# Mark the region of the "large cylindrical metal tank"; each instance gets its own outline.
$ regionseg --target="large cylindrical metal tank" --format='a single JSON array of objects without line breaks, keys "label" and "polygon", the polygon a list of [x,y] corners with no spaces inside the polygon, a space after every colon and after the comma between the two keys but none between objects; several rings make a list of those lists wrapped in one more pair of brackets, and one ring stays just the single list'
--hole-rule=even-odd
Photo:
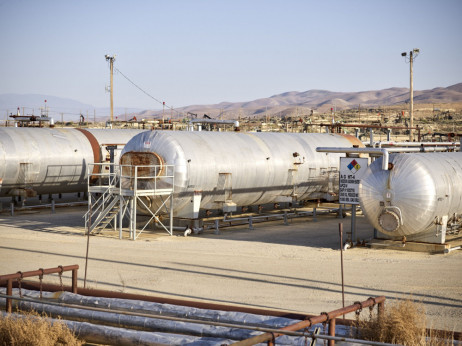
[{"label": "large cylindrical metal tank", "polygon": [[74,192],[86,191],[87,181],[87,165],[91,163],[107,162],[107,153],[104,145],[113,144],[123,145],[142,130],[134,130],[76,129],[26,128],[0,128],[0,196],[28,196],[39,194]]},{"label": "large cylindrical metal tank", "polygon": [[362,178],[359,187],[359,198],[361,207],[370,222],[375,228],[383,233],[392,237],[407,237],[432,231],[436,225],[441,224],[443,216],[450,220],[456,214],[462,214],[462,152],[452,152],[448,153],[424,153],[390,154],[390,170],[383,170],[381,158],[372,163]]},{"label": "large cylindrical metal tank", "polygon": [[[353,136],[334,134],[212,132],[187,132],[153,131],[139,134],[127,143],[122,153],[121,164],[150,164],[173,165],[175,169],[174,184],[174,216],[186,216],[192,202],[196,202],[192,197],[201,194],[200,209],[220,209],[225,203],[232,203],[239,206],[255,205],[282,201],[303,200],[335,196],[338,191],[338,179],[339,157],[345,154],[328,154],[316,152],[316,147],[322,146],[343,147],[362,146],[361,142]],[[161,205],[162,197],[146,197],[148,207],[154,211]],[[144,188],[154,188],[154,180],[145,181]]]}]

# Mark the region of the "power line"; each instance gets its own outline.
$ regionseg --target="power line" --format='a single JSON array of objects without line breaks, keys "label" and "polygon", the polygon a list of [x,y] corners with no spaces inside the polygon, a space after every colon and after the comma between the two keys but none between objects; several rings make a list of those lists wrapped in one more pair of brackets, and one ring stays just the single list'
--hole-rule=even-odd
[{"label": "power line", "polygon": [[182,113],[172,108],[174,107],[168,107],[168,105],[164,102],[159,100],[147,92],[135,83],[118,69],[119,68],[114,67],[115,70],[119,73],[129,82],[143,93],[155,101],[164,106],[166,106],[180,115]]}]

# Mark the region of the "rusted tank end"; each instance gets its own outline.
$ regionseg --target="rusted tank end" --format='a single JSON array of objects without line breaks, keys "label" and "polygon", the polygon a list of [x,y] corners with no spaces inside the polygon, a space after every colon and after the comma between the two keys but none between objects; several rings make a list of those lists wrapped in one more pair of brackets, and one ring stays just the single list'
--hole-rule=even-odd
[{"label": "rusted tank end", "polygon": [[[156,176],[160,176],[164,173],[165,167],[165,163],[162,157],[156,153],[152,152],[127,152],[121,156],[120,163],[126,167],[122,167],[122,172],[124,176],[133,176],[133,172],[129,170],[134,170],[134,166],[138,166],[137,173],[139,177],[148,176],[152,177]],[[159,166],[154,172],[152,167],[142,167],[144,166]]]},{"label": "rusted tank end", "polygon": [[365,147],[365,146],[359,139],[354,136],[346,134],[337,134],[345,138],[349,141],[351,142],[354,147],[359,147],[357,148]]},{"label": "rusted tank end", "polygon": [[[101,152],[99,143],[92,133],[84,129],[78,128],[76,128],[76,130],[81,132],[88,140],[90,143],[93,153],[94,158],[94,162],[92,163],[101,163]],[[100,165],[94,165],[93,172],[91,173],[95,174],[99,173],[100,169]],[[92,179],[96,179],[96,176],[92,177],[90,178]]]}]

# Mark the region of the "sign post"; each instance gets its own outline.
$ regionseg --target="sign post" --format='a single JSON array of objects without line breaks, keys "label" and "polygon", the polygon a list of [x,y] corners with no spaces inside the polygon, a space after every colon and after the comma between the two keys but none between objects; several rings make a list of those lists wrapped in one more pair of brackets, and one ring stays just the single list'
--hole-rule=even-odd
[{"label": "sign post", "polygon": [[358,191],[360,181],[368,166],[368,158],[361,158],[341,157],[340,160],[339,189],[339,204],[350,204],[352,209],[351,230],[351,242],[355,241],[356,237],[356,207],[359,203]]}]

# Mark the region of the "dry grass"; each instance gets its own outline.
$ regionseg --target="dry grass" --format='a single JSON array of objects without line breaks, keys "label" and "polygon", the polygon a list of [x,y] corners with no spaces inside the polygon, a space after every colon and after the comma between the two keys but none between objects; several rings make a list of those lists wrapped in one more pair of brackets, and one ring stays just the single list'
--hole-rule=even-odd
[{"label": "dry grass", "polygon": [[453,345],[453,332],[431,330],[428,334],[426,329],[427,321],[423,304],[409,300],[395,302],[386,306],[386,308],[382,316],[373,313],[368,319],[358,321],[359,337],[366,340],[413,346],[428,345],[434,346],[445,345]]},{"label": "dry grass", "polygon": [[60,345],[78,346],[83,345],[67,327],[64,323],[58,322],[52,322],[46,318],[42,318],[38,313],[33,312],[23,313],[23,316],[14,315],[0,316],[0,345],[11,345],[32,346],[39,345],[43,346]]}]

